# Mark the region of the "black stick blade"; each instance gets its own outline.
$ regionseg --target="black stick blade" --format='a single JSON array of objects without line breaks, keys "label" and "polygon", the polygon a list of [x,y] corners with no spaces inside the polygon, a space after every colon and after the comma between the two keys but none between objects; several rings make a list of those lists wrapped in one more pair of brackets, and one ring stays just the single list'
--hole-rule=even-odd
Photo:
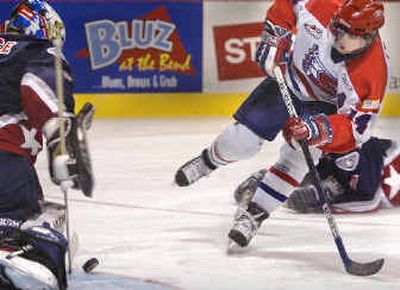
[{"label": "black stick blade", "polygon": [[384,259],[379,259],[369,263],[359,263],[352,261],[351,262],[347,268],[346,266],[346,271],[350,274],[358,276],[368,276],[373,275],[380,271],[384,263]]}]

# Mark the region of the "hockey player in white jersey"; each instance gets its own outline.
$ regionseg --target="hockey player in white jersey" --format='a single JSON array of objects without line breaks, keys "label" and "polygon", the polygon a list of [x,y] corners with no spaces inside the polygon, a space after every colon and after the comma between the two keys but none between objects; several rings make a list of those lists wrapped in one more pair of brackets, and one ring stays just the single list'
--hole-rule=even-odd
[{"label": "hockey player in white jersey", "polygon": [[[251,157],[258,152],[265,140],[270,141],[274,140],[278,133],[282,132],[287,143],[281,147],[279,159],[266,173],[247,206],[240,210],[229,233],[229,238],[241,247],[247,246],[264,220],[284,203],[295,188],[299,186],[308,171],[302,151],[297,149],[296,142],[300,140],[306,140],[316,163],[322,154],[332,153],[344,154],[360,147],[371,138],[371,129],[378,115],[384,95],[387,81],[387,66],[384,48],[378,30],[384,25],[384,9],[381,3],[370,0],[276,0],[267,11],[265,26],[257,51],[256,60],[267,76],[252,92],[233,116],[235,121],[230,125],[197,157],[184,164],[176,173],[175,182],[181,186],[187,186],[221,166]],[[284,71],[285,80],[290,90],[293,102],[300,118],[289,117],[273,72],[276,65],[280,65]]]},{"label": "hockey player in white jersey", "polygon": [[[63,59],[60,73],[63,79],[64,103],[65,113],[59,118],[59,100],[56,96],[55,47],[51,41],[55,39],[62,40],[66,37],[62,20],[53,8],[43,0],[22,0],[14,9],[10,18],[5,25],[5,33],[0,33],[0,47],[2,48],[0,56],[0,289],[67,289],[67,280],[65,262],[65,254],[67,250],[67,241],[63,234],[64,206],[45,202],[40,183],[34,165],[37,155],[43,148],[43,136],[46,140],[49,163],[49,170],[52,181],[59,185],[61,181],[72,183],[74,188],[83,190],[86,195],[90,195],[92,187],[92,179],[88,176],[82,156],[81,147],[77,142],[77,135],[79,115],[74,115],[74,101],[72,93],[72,77],[68,63]],[[60,151],[60,118],[66,123],[65,130],[66,152]],[[60,157],[67,162],[58,162]]]}]

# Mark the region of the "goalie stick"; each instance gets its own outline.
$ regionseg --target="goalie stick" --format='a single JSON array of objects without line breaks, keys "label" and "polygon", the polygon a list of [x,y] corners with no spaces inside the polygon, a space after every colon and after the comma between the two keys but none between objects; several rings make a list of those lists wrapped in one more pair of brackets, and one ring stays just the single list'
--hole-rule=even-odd
[{"label": "goalie stick", "polygon": [[[319,174],[315,166],[308,146],[305,140],[299,141],[299,142],[299,143],[303,152],[312,180],[312,182],[316,189],[319,197],[323,204],[322,207],[323,212],[327,220],[336,245],[347,273],[359,276],[369,276],[375,274],[380,271],[384,263],[384,259],[380,259],[367,263],[361,263],[351,260],[347,253],[340,234],[329,203],[326,194],[322,188]],[[281,93],[289,115],[291,117],[298,117],[296,110],[293,104],[292,99],[287,86],[283,77],[282,72],[278,65],[274,69],[275,76]]]},{"label": "goalie stick", "polygon": [[[63,68],[62,59],[62,42],[60,37],[60,31],[57,31],[57,36],[54,42],[56,48],[56,52],[54,57],[55,77],[56,94],[58,99],[59,111],[58,115],[59,119],[59,127],[61,154],[65,156],[67,151],[66,149],[65,128],[64,111],[65,113],[64,98]],[[68,243],[68,273],[71,274],[72,272],[72,257],[70,244],[71,240],[70,227],[69,215],[68,194],[68,189],[70,185],[68,181],[61,181],[60,187],[64,197],[65,213],[65,224],[66,236]]]}]

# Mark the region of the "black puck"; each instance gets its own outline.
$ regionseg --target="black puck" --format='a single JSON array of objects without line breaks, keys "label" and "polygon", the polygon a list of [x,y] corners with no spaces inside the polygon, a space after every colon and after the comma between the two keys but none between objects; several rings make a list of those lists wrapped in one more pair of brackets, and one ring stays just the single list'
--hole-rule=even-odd
[{"label": "black puck", "polygon": [[93,257],[88,260],[83,264],[82,269],[85,271],[83,272],[89,273],[95,268],[99,265],[99,262],[97,258]]}]

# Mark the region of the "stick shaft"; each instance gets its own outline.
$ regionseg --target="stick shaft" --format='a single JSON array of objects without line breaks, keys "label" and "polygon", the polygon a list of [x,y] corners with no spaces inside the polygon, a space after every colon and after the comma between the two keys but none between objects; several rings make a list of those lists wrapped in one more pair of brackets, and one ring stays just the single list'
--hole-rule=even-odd
[{"label": "stick shaft", "polygon": [[[67,154],[65,135],[65,128],[64,115],[65,111],[64,100],[64,88],[63,75],[62,52],[62,43],[59,35],[54,41],[56,52],[54,60],[55,70],[55,79],[56,93],[58,101],[59,107],[58,117],[59,122],[60,150],[61,155]],[[66,236],[68,243],[68,273],[71,274],[72,272],[72,256],[70,248],[71,239],[70,230],[69,208],[68,197],[68,181],[63,181],[60,186],[63,193],[64,198],[65,212]]]},{"label": "stick shaft", "polygon": [[62,48],[61,41],[58,37],[54,42],[56,48],[56,52],[54,60],[55,70],[55,81],[57,100],[58,98],[59,109],[58,114],[59,120],[60,142],[61,154],[66,154],[67,152],[66,148],[65,135],[65,130],[64,115],[65,111],[64,100],[64,92],[63,75],[62,52]]},{"label": "stick shaft", "polygon": [[[313,161],[309,148],[305,140],[299,142],[305,158],[308,167],[311,174],[312,180],[320,199],[323,203],[322,207],[324,214],[329,226],[340,255],[345,266],[347,268],[351,262],[346,251],[330,206],[327,198],[326,194],[321,185],[321,180]],[[294,106],[291,96],[289,92],[280,67],[276,66],[274,70],[275,76],[277,80],[283,99],[287,108],[288,113],[290,117],[297,117],[298,115]]]},{"label": "stick shaft", "polygon": [[68,258],[68,273],[71,274],[72,272],[72,256],[70,242],[71,244],[71,235],[70,226],[69,211],[68,192],[68,187],[66,186],[61,185],[64,197],[65,213],[66,236],[67,237],[68,245],[68,252],[67,250]]}]

